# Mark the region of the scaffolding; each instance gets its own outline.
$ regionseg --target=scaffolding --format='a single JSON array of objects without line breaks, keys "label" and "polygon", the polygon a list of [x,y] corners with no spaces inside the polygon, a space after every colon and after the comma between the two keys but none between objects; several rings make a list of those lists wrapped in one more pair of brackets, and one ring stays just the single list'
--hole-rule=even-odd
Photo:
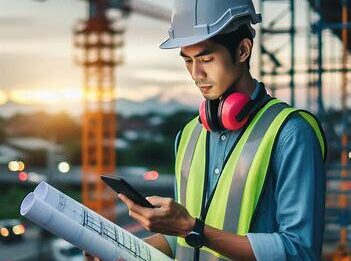
[{"label": "scaffolding", "polygon": [[[288,88],[290,92],[290,104],[295,107],[296,99],[296,78],[305,79],[306,107],[316,113],[326,130],[329,145],[327,171],[326,228],[329,224],[338,226],[339,232],[337,243],[330,248],[325,247],[325,259],[337,261],[351,260],[351,256],[348,247],[348,226],[351,227],[351,192],[351,179],[349,172],[351,165],[349,161],[351,157],[350,130],[351,122],[349,115],[348,102],[350,94],[349,83],[351,68],[348,57],[351,49],[351,3],[347,0],[308,0],[307,17],[307,24],[304,28],[296,26],[296,17],[295,6],[298,1],[284,0],[260,0],[259,5],[263,18],[268,6],[274,2],[276,11],[279,3],[281,9],[273,19],[261,25],[259,42],[260,48],[260,75],[274,95],[280,88]],[[341,117],[339,123],[332,125],[330,112],[325,105],[325,91],[326,81],[333,76],[335,80],[331,92],[333,97],[339,90],[340,98],[340,111]],[[296,63],[296,55],[301,55],[296,48],[296,38],[301,35],[306,38],[306,63],[303,67]],[[326,54],[327,36],[339,39],[340,51],[333,49],[328,58]],[[274,48],[270,42],[279,43],[284,37],[290,41]],[[288,77],[289,84],[281,83],[279,79]],[[342,57],[335,57],[335,53],[341,53]],[[338,163],[335,155],[340,155]],[[335,189],[331,189],[329,185],[333,185]],[[330,236],[326,230],[326,237]],[[286,48],[290,50],[283,53]],[[280,37],[279,42],[276,36]]]},{"label": "scaffolding", "polygon": [[[259,48],[260,53],[259,58],[259,70],[261,79],[268,83],[267,86],[271,91],[274,96],[278,88],[289,88],[290,90],[290,105],[295,106],[295,42],[296,31],[295,22],[295,4],[293,0],[286,1],[268,0],[261,0],[259,3],[259,8],[263,17],[265,17],[266,5],[270,2],[278,3],[281,5],[281,9],[270,21],[264,20],[259,29],[260,34],[259,41]],[[272,48],[267,47],[276,36],[280,36],[282,39],[288,37],[288,43],[281,44]],[[280,86],[278,87],[277,76],[284,76],[288,76],[289,80],[288,85]],[[281,59],[279,56],[285,48],[289,48],[289,64],[285,64],[282,60],[287,60],[285,58]],[[284,19],[286,24],[279,23]],[[287,22],[285,19],[287,15],[287,13],[289,17]]]}]

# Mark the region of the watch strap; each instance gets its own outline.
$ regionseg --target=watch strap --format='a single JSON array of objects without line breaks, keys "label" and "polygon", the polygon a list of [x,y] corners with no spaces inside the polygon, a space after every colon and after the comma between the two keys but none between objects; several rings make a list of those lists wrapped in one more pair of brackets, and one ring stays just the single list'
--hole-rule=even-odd
[{"label": "watch strap", "polygon": [[201,219],[195,218],[195,224],[192,231],[196,232],[202,236],[203,236],[204,226],[205,224]]}]

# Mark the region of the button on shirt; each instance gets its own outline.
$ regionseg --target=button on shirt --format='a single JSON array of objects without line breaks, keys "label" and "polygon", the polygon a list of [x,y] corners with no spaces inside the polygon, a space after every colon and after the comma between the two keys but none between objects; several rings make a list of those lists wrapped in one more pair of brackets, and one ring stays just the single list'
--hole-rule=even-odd
[{"label": "button on shirt", "polygon": [[[286,122],[280,133],[272,155],[272,162],[267,174],[265,188],[261,197],[261,201],[257,208],[257,212],[252,222],[250,232],[246,235],[253,250],[255,256],[258,261],[299,261],[320,260],[322,244],[324,224],[325,196],[325,170],[319,143],[311,126],[300,115],[295,115]],[[240,131],[210,132],[209,174],[206,198],[210,195],[220,177],[220,173],[224,166],[225,159],[238,138]],[[176,246],[176,237],[165,236],[174,254]],[[252,96],[253,99],[261,87],[257,84],[256,89]],[[268,94],[264,99],[269,99]]]},{"label": "button on shirt", "polygon": [[[210,172],[208,183],[209,188],[206,192],[206,201],[210,196],[220,176],[220,174],[224,166],[224,163],[232,147],[240,134],[240,131],[234,131],[224,130],[219,132],[210,132],[210,143],[209,166],[209,174]],[[251,99],[255,99],[258,95],[260,90],[259,88],[264,88],[256,80],[256,87],[254,91],[251,96]],[[256,103],[252,110],[256,110],[260,103]],[[267,100],[271,98],[267,95],[264,99]]]}]

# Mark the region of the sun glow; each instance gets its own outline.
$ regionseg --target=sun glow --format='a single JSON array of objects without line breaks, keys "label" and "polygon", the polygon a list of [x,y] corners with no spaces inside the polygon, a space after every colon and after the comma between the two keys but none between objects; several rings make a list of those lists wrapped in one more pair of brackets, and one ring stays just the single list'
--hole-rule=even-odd
[{"label": "sun glow", "polygon": [[118,98],[123,98],[135,101],[140,101],[155,96],[160,95],[160,88],[156,86],[145,86],[142,88],[138,88],[132,89],[128,88],[114,89],[115,90],[108,89],[100,92],[96,91],[84,91],[80,88],[54,89],[46,88],[48,89],[17,89],[9,91],[8,95],[4,92],[0,92],[0,105],[5,104],[9,100],[18,104],[29,105],[52,105],[75,104],[82,102],[84,100],[91,102],[98,102],[96,101],[109,102],[114,101]]},{"label": "sun glow", "polygon": [[[92,102],[102,101],[103,102],[109,102],[115,100],[117,97],[117,91],[85,91],[85,92],[80,89],[74,89],[46,90],[38,89],[26,90],[20,89],[18,90],[14,90],[10,92],[10,100],[16,103],[20,104],[31,105],[36,104],[53,105],[58,104],[76,103],[80,102],[84,99]],[[0,98],[0,106],[1,104],[1,96]]]},{"label": "sun glow", "polygon": [[16,103],[23,104],[50,104],[61,103],[76,102],[80,100],[82,96],[80,90],[74,89],[50,90],[43,90],[39,89],[27,90],[14,90],[10,92],[10,100]]},{"label": "sun glow", "polygon": [[6,103],[7,103],[8,99],[8,95],[3,91],[0,91],[0,105],[2,105]]}]

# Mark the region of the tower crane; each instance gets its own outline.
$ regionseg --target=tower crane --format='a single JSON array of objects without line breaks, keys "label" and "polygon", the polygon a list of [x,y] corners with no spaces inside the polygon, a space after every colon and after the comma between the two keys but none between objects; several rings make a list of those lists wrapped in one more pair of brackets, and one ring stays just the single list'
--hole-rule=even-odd
[{"label": "tower crane", "polygon": [[[103,215],[111,220],[115,220],[115,201],[113,196],[100,179],[100,175],[114,175],[116,166],[115,161],[116,156],[114,144],[116,129],[116,119],[114,107],[114,97],[116,81],[115,76],[115,70],[122,62],[121,56],[114,53],[123,47],[123,35],[125,30],[118,24],[132,12],[163,21],[168,21],[171,15],[170,11],[159,6],[136,0],[89,0],[89,15],[88,19],[78,22],[74,29],[74,44],[81,52],[81,56],[76,60],[84,69],[83,89],[84,97],[84,106],[82,132],[82,200],[86,206]],[[107,17],[106,11],[111,9],[120,9],[122,16],[113,20]]]}]

